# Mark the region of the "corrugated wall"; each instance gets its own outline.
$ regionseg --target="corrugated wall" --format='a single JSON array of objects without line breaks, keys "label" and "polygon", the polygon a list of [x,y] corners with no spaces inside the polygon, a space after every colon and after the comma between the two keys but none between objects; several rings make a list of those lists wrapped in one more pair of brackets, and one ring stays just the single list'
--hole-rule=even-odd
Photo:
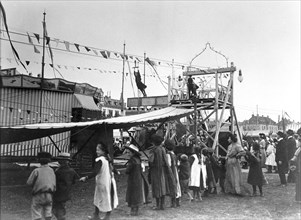
[{"label": "corrugated wall", "polygon": [[[0,126],[8,126],[39,123],[41,121],[42,123],[53,122],[71,122],[73,93],[66,93],[50,91],[43,91],[42,94],[40,90],[16,88],[0,88]],[[12,144],[1,145],[0,156],[36,156],[40,149],[41,144],[44,150],[51,153],[53,155],[57,155],[58,151],[48,137],[40,139]],[[51,137],[58,147],[63,151],[69,151],[70,136],[70,132],[65,132],[63,133],[51,136]],[[42,108],[40,108],[40,102],[42,104]],[[41,96],[42,95],[42,103],[41,101]]]}]

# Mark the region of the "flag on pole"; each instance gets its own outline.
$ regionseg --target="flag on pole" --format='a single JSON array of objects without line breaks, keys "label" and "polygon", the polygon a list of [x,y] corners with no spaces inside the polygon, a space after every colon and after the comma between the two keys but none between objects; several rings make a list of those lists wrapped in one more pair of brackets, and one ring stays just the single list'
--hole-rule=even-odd
[{"label": "flag on pole", "polygon": [[48,46],[50,56],[52,64],[54,64],[53,59],[53,54],[50,43],[50,37],[48,37],[47,29],[46,26],[46,22],[43,22],[44,29],[45,33],[43,34],[46,36],[44,36],[46,39],[46,43]]}]

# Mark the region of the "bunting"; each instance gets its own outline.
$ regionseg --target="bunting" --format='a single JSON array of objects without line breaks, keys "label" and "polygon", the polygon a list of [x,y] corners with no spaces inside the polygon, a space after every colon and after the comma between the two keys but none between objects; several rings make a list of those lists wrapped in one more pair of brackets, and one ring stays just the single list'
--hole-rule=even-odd
[{"label": "bunting", "polygon": [[40,44],[40,38],[39,34],[34,33],[34,35],[36,38],[39,44]]},{"label": "bunting", "polygon": [[40,53],[40,52],[36,47],[33,42],[29,34],[28,35],[28,31],[27,34],[29,43],[33,46],[35,54],[36,53]]},{"label": "bunting", "polygon": [[80,51],[79,44],[74,43],[75,46],[78,51],[79,53]]},{"label": "bunting", "polygon": [[105,58],[107,59],[108,57],[106,53],[106,51],[100,51],[101,55]]},{"label": "bunting", "polygon": [[0,3],[0,12],[1,10],[0,16],[2,13],[5,28],[6,30],[9,41],[14,54],[17,58],[18,60],[24,68],[26,71],[27,72],[28,72],[25,66],[20,59],[20,58],[17,52],[12,43],[9,32],[6,18],[6,13],[3,6],[1,2]]},{"label": "bunting", "polygon": [[64,41],[65,46],[67,51],[70,51],[70,43],[68,41]]}]

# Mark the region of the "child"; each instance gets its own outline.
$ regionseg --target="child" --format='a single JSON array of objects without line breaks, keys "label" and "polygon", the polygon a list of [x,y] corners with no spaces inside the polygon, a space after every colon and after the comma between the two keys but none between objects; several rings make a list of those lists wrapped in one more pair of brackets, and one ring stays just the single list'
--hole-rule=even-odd
[{"label": "child", "polygon": [[26,184],[32,187],[32,195],[33,193],[31,211],[33,220],[45,218],[47,220],[51,220],[52,216],[52,204],[53,200],[52,196],[56,189],[56,178],[53,169],[49,167],[48,163],[51,161],[51,154],[47,152],[39,152],[37,157],[41,166],[33,170],[29,177]]},{"label": "child", "polygon": [[197,146],[194,146],[193,149],[194,153],[190,156],[189,161],[191,165],[191,171],[190,176],[189,187],[193,192],[193,198],[199,201],[203,200],[202,199],[200,193],[200,189],[205,189],[207,188],[203,186],[207,184],[206,183],[204,176],[206,167],[204,166],[203,159],[204,159],[201,154],[201,147]]},{"label": "child", "polygon": [[193,200],[193,198],[189,192],[188,182],[189,183],[191,169],[190,168],[190,164],[188,160],[188,156],[186,154],[182,154],[180,157],[179,174],[179,180],[181,188],[182,195],[186,194],[188,195],[190,200]]},{"label": "child", "polygon": [[102,143],[97,143],[96,150],[97,158],[95,159],[95,163],[94,172],[87,176],[79,178],[81,179],[79,180],[84,182],[91,178],[95,178],[95,185],[94,202],[95,210],[92,216],[88,216],[89,219],[98,220],[100,211],[106,213],[103,219],[110,220],[111,211],[117,207],[118,203],[117,189],[113,171],[113,167],[110,161],[108,150],[107,146]]},{"label": "child", "polygon": [[131,207],[131,215],[134,216],[138,216],[139,206],[145,203],[146,203],[148,195],[148,184],[142,172],[144,172],[143,171],[139,150],[135,145],[131,144],[131,145],[125,147],[129,150],[130,158],[127,164],[126,173],[128,176],[126,196],[126,203],[127,201],[129,207]]},{"label": "child", "polygon": [[71,160],[70,155],[71,154],[63,152],[59,154],[59,156],[55,159],[57,159],[60,165],[60,167],[55,171],[56,179],[56,188],[57,188],[53,198],[53,212],[57,220],[65,220],[66,211],[65,204],[67,201],[71,199],[71,190],[72,184],[74,184],[76,179],[79,179],[79,177],[75,170],[69,166],[69,161]]},{"label": "child", "polygon": [[253,196],[256,196],[256,186],[258,186],[260,192],[260,196],[264,196],[262,189],[263,184],[265,183],[263,174],[261,166],[261,159],[260,146],[258,143],[254,142],[253,146],[253,150],[252,154],[247,148],[245,148],[246,152],[246,158],[249,163],[249,172],[247,182],[252,185],[253,191]]}]

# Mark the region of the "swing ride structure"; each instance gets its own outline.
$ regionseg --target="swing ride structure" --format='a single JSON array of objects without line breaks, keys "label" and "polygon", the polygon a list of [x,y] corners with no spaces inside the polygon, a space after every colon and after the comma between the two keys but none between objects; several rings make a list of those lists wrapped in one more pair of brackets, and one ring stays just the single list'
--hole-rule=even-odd
[{"label": "swing ride structure", "polygon": [[[188,134],[189,132],[194,138],[200,133],[202,133],[213,141],[212,147],[216,154],[220,154],[219,149],[226,150],[219,142],[219,137],[222,127],[230,124],[229,128],[229,132],[234,133],[236,129],[240,141],[242,144],[242,137],[239,129],[238,122],[234,106],[234,76],[236,69],[233,62],[228,68],[228,58],[219,52],[218,52],[211,47],[210,43],[206,43],[205,48],[191,60],[190,64],[185,72],[183,72],[183,79],[179,75],[178,82],[184,81],[181,88],[173,94],[171,94],[170,106],[184,108],[193,109],[193,131],[186,129]],[[208,48],[222,56],[226,59],[227,66],[220,68],[210,68],[204,69],[196,68],[192,65],[196,58],[197,58]],[[202,78],[201,82],[198,86],[197,84],[198,90],[196,90],[194,95],[190,95],[188,90],[183,89],[186,85],[187,80],[183,80],[190,78],[198,76]],[[203,124],[206,124],[210,117],[215,117],[214,124],[215,124],[213,132],[209,132]],[[215,79],[214,87],[207,87],[203,83],[209,80],[205,78]],[[219,79],[224,79],[228,79],[227,86],[224,86]],[[241,82],[243,78],[242,77],[241,70],[239,70],[238,80]],[[227,120],[223,120],[227,111],[228,111],[230,116]],[[197,146],[197,138],[195,138],[195,143]]]}]

